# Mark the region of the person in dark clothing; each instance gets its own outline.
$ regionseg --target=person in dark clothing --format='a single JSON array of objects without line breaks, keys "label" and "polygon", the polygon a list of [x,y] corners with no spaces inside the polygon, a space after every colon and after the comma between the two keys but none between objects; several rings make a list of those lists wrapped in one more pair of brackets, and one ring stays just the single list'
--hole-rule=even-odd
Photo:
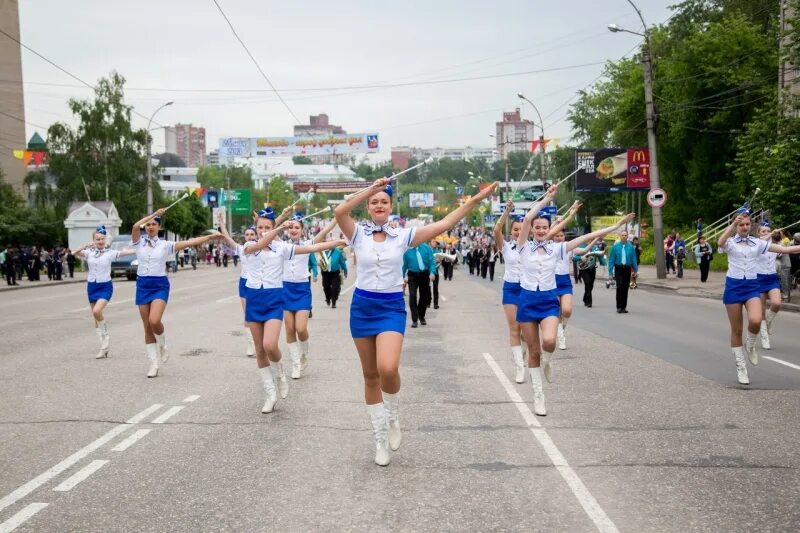
[{"label": "person in dark clothing", "polygon": [[54,250],[50,248],[49,252],[44,250],[42,253],[43,257],[43,261],[48,278],[48,280],[54,280],[55,276],[55,263]]},{"label": "person in dark clothing", "polygon": [[75,257],[70,249],[67,249],[66,256],[66,260],[68,271],[69,278],[74,278],[74,272],[76,260]]},{"label": "person in dark clothing", "polygon": [[486,279],[488,272],[488,266],[490,254],[488,248],[488,247],[481,250],[479,257],[480,272],[480,276],[484,279]]},{"label": "person in dark clothing", "polygon": [[409,306],[412,317],[412,328],[418,327],[418,322],[423,326],[427,325],[426,318],[426,311],[431,302],[431,291],[430,282],[435,279],[436,266],[432,250],[426,241],[416,247],[408,248],[403,256],[402,273],[409,290]]},{"label": "person in dark clothing", "polygon": [[499,253],[496,245],[493,245],[489,254],[488,260],[487,260],[489,276],[490,281],[493,281],[494,277],[496,263]]},{"label": "person in dark clothing", "polygon": [[6,250],[5,254],[5,258],[3,266],[4,274],[6,281],[8,285],[17,285],[16,280],[16,269],[15,265],[17,258],[18,252],[9,246]]},{"label": "person in dark clothing", "polygon": [[632,272],[638,272],[638,266],[633,245],[628,242],[628,232],[623,229],[620,233],[620,241],[614,244],[611,251],[608,262],[609,274],[615,278],[616,282],[616,304],[618,313],[628,313],[627,308],[628,294]]},{"label": "person in dark clothing", "polygon": [[467,253],[466,257],[466,261],[468,266],[469,272],[470,275],[474,275],[474,263],[473,258],[475,254],[476,253],[474,249],[470,249]]},{"label": "person in dark clothing", "polygon": [[59,281],[62,280],[63,272],[63,250],[60,248],[55,248],[53,252],[52,256],[54,267],[54,279]]},{"label": "person in dark clothing", "polygon": [[701,235],[699,238],[697,243],[694,248],[694,255],[700,269],[701,275],[701,282],[705,283],[707,281],[711,262],[713,258],[713,251],[710,245],[706,241],[705,237]]},{"label": "person in dark clothing", "polygon": [[581,245],[573,251],[573,262],[579,270],[584,286],[583,302],[586,307],[591,308],[593,304],[592,293],[595,280],[597,264],[605,264],[604,253],[597,244],[596,240],[585,245]]}]

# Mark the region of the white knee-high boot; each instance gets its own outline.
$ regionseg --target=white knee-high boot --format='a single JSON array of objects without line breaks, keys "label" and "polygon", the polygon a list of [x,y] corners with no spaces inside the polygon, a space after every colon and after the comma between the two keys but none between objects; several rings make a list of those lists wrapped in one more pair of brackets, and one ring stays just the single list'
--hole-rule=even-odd
[{"label": "white knee-high boot", "polygon": [[758,355],[756,349],[756,345],[757,335],[752,333],[748,330],[746,333],[745,347],[750,363],[754,366],[758,364]]},{"label": "white knee-high boot", "polygon": [[254,357],[256,352],[255,345],[251,330],[245,325],[245,334],[247,341],[247,348],[246,355],[249,357]]},{"label": "white knee-high boot", "polygon": [[774,311],[773,312],[771,308],[766,311],[766,317],[767,330],[769,334],[771,334],[772,326],[772,324],[778,313]]},{"label": "white knee-high boot", "polygon": [[384,403],[366,405],[372,428],[376,451],[375,452],[374,462],[380,466],[385,466],[389,464],[390,460],[390,453],[388,445],[388,423]]},{"label": "white knee-high boot", "polygon": [[301,356],[300,347],[297,342],[293,342],[287,344],[289,355],[292,362],[292,366],[291,375],[292,379],[299,379],[302,377],[302,373]]},{"label": "white knee-high boot", "polygon": [[160,356],[161,362],[163,364],[167,362],[169,358],[169,354],[167,344],[166,345],[165,333],[160,334],[155,335]]},{"label": "white knee-high boot", "polygon": [[399,402],[398,393],[388,393],[382,392],[388,424],[388,440],[391,451],[395,451],[399,449],[402,439],[399,417]]},{"label": "white knee-high boot", "polygon": [[273,375],[275,379],[280,397],[284,400],[288,395],[288,381],[284,370],[282,360],[277,362],[270,362],[270,366],[272,369]]},{"label": "white knee-high boot", "polygon": [[511,350],[515,366],[515,383],[524,383],[525,377],[525,366],[523,356],[523,350],[522,346],[512,346]]},{"label": "white knee-high boot", "polygon": [[762,320],[760,328],[760,335],[762,348],[766,350],[771,350],[771,345],[770,341],[768,323]]},{"label": "white knee-high boot", "polygon": [[552,357],[553,353],[542,350],[541,357],[541,366],[544,376],[548,383],[552,383],[552,376],[553,372],[552,367]]},{"label": "white knee-high boot", "polygon": [[105,321],[98,321],[97,323],[96,332],[100,341],[101,345],[100,349],[97,355],[96,354],[96,359],[100,359],[108,357],[109,348],[110,344],[110,337],[109,337]]},{"label": "white knee-high boot", "polygon": [[301,370],[305,370],[308,364],[309,340],[304,341],[298,341],[300,349],[300,356]]},{"label": "white knee-high boot", "polygon": [[158,345],[155,343],[145,344],[145,349],[147,357],[150,362],[150,366],[147,375],[148,378],[153,378],[157,377],[159,369],[159,360]]},{"label": "white knee-high boot", "polygon": [[277,395],[275,385],[275,380],[271,366],[266,366],[268,367],[259,368],[266,397],[265,403],[262,408],[262,413],[271,413],[273,410],[277,399]]},{"label": "white knee-high boot", "polygon": [[546,416],[545,400],[543,390],[543,375],[541,367],[529,368],[532,387],[534,395],[534,413],[539,416]]},{"label": "white knee-high boot", "polygon": [[740,384],[750,384],[745,360],[745,348],[741,347],[733,347],[732,350],[735,359],[737,370],[737,379]]}]

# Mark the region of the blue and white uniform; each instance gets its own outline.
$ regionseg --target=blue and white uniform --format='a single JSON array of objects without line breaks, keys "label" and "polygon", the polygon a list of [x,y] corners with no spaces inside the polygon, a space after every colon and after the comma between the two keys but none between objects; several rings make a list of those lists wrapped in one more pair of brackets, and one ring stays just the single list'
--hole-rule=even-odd
[{"label": "blue and white uniform", "polygon": [[556,280],[556,295],[561,296],[567,294],[573,294],[573,286],[570,274],[573,256],[572,252],[566,252],[563,258],[559,257],[556,264],[555,274]]},{"label": "blue and white uniform", "polygon": [[[764,294],[774,289],[780,290],[781,287],[779,275],[777,273],[776,262],[778,254],[768,250],[758,256],[757,263],[757,277],[759,284],[761,293]],[[758,239],[771,244],[771,240],[766,240]]]},{"label": "blue and white uniform", "polygon": [[[372,337],[384,332],[393,331],[404,335],[406,324],[406,308],[403,293],[403,277],[402,273],[403,255],[410,247],[415,234],[415,228],[392,228],[387,224],[377,226],[371,223],[357,225],[351,239],[350,244],[357,258],[355,291],[351,302],[350,325],[352,338]],[[385,242],[376,242],[372,234],[378,230],[386,233]]]},{"label": "blue and white uniform", "polygon": [[157,237],[151,238],[145,235],[141,235],[139,241],[132,243],[136,250],[136,260],[138,260],[135,305],[143,305],[158,299],[168,302],[170,285],[166,271],[166,262],[173,258],[176,252],[176,242],[163,240]]},{"label": "blue and white uniform", "polygon": [[728,267],[723,297],[723,301],[725,305],[743,303],[753,298],[760,298],[761,286],[758,280],[758,267],[759,257],[767,253],[770,243],[750,236],[742,237],[737,235],[728,239],[720,252],[728,254]]},{"label": "blue and white uniform", "polygon": [[118,251],[107,249],[99,250],[95,248],[82,250],[82,256],[88,267],[87,288],[88,301],[92,304],[100,299],[110,301],[113,294],[113,286],[111,278],[111,266],[112,262],[118,259],[120,254]]},{"label": "blue and white uniform", "polygon": [[237,245],[236,251],[240,259],[240,276],[238,288],[239,298],[247,298],[247,291],[246,282],[250,275],[250,271],[253,267],[253,263],[257,260],[255,254],[244,254],[245,245]]},{"label": "blue and white uniform", "polygon": [[[278,240],[273,240],[265,249],[249,254],[252,258],[246,283],[247,293],[245,311],[245,321],[250,322],[266,322],[274,319],[283,320],[283,274],[284,262],[294,254],[294,245]],[[243,251],[256,244],[256,240],[243,244]]]},{"label": "blue and white uniform", "polygon": [[503,278],[503,286],[502,305],[517,305],[521,290],[520,279],[520,257],[516,241],[505,241],[503,245],[502,252],[505,265],[505,270]]},{"label": "blue and white uniform", "polygon": [[520,294],[517,311],[517,322],[538,322],[550,316],[558,318],[560,314],[560,306],[556,290],[557,286],[555,274],[557,262],[567,258],[566,243],[541,242],[535,241],[528,241],[520,251],[521,276],[520,281],[522,290]]},{"label": "blue and white uniform", "polygon": [[[284,311],[311,311],[312,305],[312,298],[309,267],[309,254],[293,254],[285,260],[283,269]],[[291,244],[297,246],[313,245],[313,241],[300,241]]]}]

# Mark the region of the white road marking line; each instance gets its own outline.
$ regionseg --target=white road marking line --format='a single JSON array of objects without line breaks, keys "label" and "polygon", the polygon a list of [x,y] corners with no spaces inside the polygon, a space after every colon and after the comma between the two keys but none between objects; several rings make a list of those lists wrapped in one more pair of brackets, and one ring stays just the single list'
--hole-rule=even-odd
[{"label": "white road marking line", "polygon": [[232,303],[240,299],[240,298],[237,293],[236,295],[234,295],[216,300],[216,303]]},{"label": "white road marking line", "polygon": [[515,405],[532,432],[587,514],[599,531],[606,533],[618,533],[618,529],[601,507],[555,445],[544,428],[512,385],[490,353],[483,353],[484,358],[506,391],[511,400]]},{"label": "white road marking line", "polygon": [[49,505],[46,503],[31,503],[6,521],[0,524],[0,533],[9,533],[15,529],[43,509]]},{"label": "white road marking line", "polygon": [[31,493],[104,445],[128,429],[131,425],[139,422],[164,405],[154,404],[131,418],[125,423],[115,427],[99,438],[41,474],[0,499],[0,511],[8,507]]},{"label": "white road marking line", "polygon": [[107,460],[93,460],[93,461],[57,486],[53,489],[54,491],[65,492],[70,490],[89,477],[95,472],[111,461]]},{"label": "white road marking line", "polygon": [[163,407],[163,404],[154,404],[127,420],[125,424],[137,424],[143,421],[147,417],[151,414]]},{"label": "white road marking line", "polygon": [[761,357],[768,360],[784,365],[797,370],[800,370],[800,366],[797,365],[786,361],[769,356],[764,356],[762,355]]},{"label": "white road marking line", "polygon": [[[171,295],[189,290],[192,290],[210,286],[220,285],[223,283],[208,283],[188,286],[170,290],[170,295]],[[107,305],[106,308],[135,301],[135,297],[119,300],[114,300]],[[76,313],[79,312],[90,312],[87,301],[87,305],[79,308],[72,309],[70,312]]]},{"label": "white road marking line", "polygon": [[443,295],[440,294],[440,299],[444,302],[448,301],[447,300],[447,298]]},{"label": "white road marking line", "polygon": [[150,423],[155,424],[162,424],[166,422],[170,418],[185,408],[187,406],[173,406],[161,415],[155,419]]},{"label": "white road marking line", "polygon": [[193,402],[200,398],[200,395],[191,395],[189,396],[183,400],[184,403],[188,403]]},{"label": "white road marking line", "polygon": [[128,424],[120,424],[102,436],[30,481],[21,486],[9,494],[0,499],[0,511],[13,504],[37,489],[75,464],[132,426]]},{"label": "white road marking line", "polygon": [[340,292],[340,295],[345,294],[354,288],[355,284],[355,282]]},{"label": "white road marking line", "polygon": [[120,452],[124,451],[137,442],[151,431],[151,429],[142,429],[137,431],[125,439],[112,449],[112,451]]}]

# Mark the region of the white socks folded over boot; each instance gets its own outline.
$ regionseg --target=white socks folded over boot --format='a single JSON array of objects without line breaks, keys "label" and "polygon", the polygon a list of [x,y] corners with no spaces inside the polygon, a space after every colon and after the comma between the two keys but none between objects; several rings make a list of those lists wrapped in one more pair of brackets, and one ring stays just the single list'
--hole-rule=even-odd
[{"label": "white socks folded over boot", "polygon": [[745,385],[750,384],[747,370],[745,358],[745,351],[744,347],[738,346],[740,347],[733,347],[732,350],[735,359],[737,370],[737,378],[739,383]]},{"label": "white socks folded over boot", "polygon": [[524,383],[525,379],[525,366],[523,356],[523,346],[512,346],[511,350],[515,366],[515,383]]},{"label": "white socks folded over boot", "polygon": [[273,373],[272,366],[266,366],[268,367],[259,368],[266,396],[265,402],[262,408],[262,413],[270,413],[273,411],[277,398],[277,394],[275,384],[275,379]]},{"label": "white socks folded over boot", "polygon": [[382,466],[388,465],[390,461],[390,455],[388,439],[389,426],[384,402],[366,406],[368,415],[371,423],[376,450],[374,460],[377,465]]},{"label": "white socks folded over boot", "polygon": [[150,344],[146,344],[145,347],[146,354],[150,362],[150,366],[147,375],[148,378],[152,378],[157,377],[159,368],[159,353],[158,346],[155,342]]},{"label": "white socks folded over boot", "polygon": [[398,393],[391,394],[384,391],[382,393],[388,424],[388,440],[391,451],[397,451],[401,445],[402,437],[399,419],[399,402]]}]

